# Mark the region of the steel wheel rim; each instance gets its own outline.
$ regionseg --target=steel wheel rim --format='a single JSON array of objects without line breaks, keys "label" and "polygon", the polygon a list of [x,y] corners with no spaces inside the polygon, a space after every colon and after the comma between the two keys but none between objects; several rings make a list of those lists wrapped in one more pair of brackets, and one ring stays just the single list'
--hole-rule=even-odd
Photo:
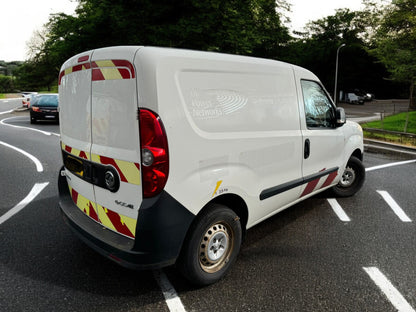
[{"label": "steel wheel rim", "polygon": [[232,228],[225,222],[221,221],[209,227],[201,239],[199,250],[199,262],[202,269],[208,273],[215,273],[222,269],[228,262],[234,246],[234,240]]},{"label": "steel wheel rim", "polygon": [[346,167],[339,183],[340,186],[345,188],[351,186],[354,182],[356,178],[356,174],[354,169],[350,167]]}]

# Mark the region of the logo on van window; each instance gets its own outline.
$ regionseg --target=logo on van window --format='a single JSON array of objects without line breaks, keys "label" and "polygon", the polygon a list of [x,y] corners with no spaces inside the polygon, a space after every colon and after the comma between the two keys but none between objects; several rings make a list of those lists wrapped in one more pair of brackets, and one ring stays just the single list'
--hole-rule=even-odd
[{"label": "logo on van window", "polygon": [[243,108],[248,103],[248,97],[234,90],[225,90],[217,89],[199,90],[195,89],[190,92],[191,108],[190,106],[192,117],[199,119],[210,119],[231,114]]}]

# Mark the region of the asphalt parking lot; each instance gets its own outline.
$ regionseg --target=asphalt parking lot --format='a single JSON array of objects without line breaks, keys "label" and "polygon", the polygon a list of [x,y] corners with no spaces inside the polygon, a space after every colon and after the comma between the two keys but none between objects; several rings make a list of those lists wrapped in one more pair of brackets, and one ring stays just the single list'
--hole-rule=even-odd
[{"label": "asphalt parking lot", "polygon": [[337,104],[337,106],[343,107],[345,109],[347,117],[351,120],[358,122],[368,121],[372,120],[379,119],[383,116],[394,114],[401,112],[406,112],[408,109],[409,101],[400,99],[401,100],[374,100],[369,102],[365,102],[364,105],[343,103],[343,102]]}]

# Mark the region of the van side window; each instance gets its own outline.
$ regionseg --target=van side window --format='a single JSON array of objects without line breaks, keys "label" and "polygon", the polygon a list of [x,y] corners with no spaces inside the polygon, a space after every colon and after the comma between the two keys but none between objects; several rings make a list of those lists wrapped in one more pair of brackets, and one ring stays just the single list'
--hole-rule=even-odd
[{"label": "van side window", "polygon": [[306,118],[307,128],[333,128],[335,123],[335,110],[331,102],[326,93],[323,89],[321,85],[316,82],[312,81],[305,80],[301,80],[301,84],[304,102]]}]

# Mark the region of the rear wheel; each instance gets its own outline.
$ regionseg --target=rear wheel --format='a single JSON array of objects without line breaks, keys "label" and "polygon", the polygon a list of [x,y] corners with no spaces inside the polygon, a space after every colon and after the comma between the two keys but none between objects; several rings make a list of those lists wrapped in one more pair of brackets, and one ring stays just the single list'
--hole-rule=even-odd
[{"label": "rear wheel", "polygon": [[340,181],[336,186],[334,186],[332,190],[335,195],[339,197],[348,197],[353,195],[360,190],[364,182],[365,178],[365,169],[361,161],[355,156],[351,156],[347,164]]},{"label": "rear wheel", "polygon": [[36,123],[36,119],[34,117],[33,118],[31,114],[30,117],[30,122],[31,124],[35,124]]},{"label": "rear wheel", "polygon": [[234,211],[223,205],[215,204],[200,215],[190,229],[187,240],[184,244],[178,263],[179,270],[191,283],[202,286],[211,284],[221,279],[229,270],[231,266],[236,259],[241,245],[242,231],[239,218]]}]

